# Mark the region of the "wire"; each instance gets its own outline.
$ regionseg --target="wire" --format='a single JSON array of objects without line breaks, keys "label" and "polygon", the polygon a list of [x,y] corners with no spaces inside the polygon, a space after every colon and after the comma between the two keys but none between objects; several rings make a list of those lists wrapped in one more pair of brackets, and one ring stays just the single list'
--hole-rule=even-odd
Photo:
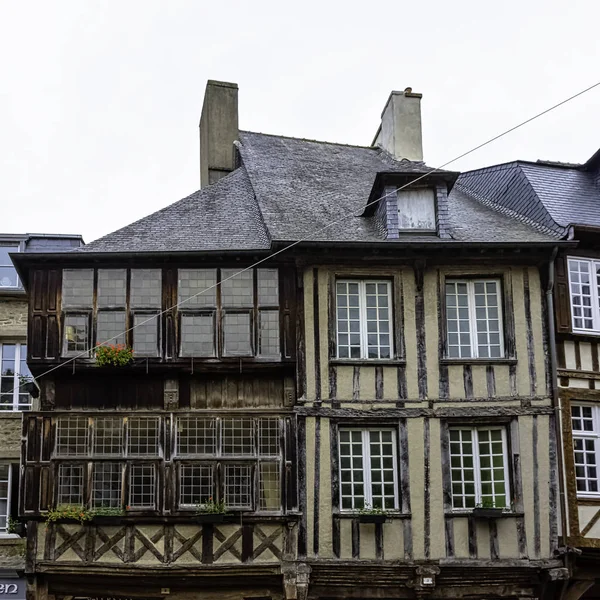
[{"label": "wire", "polygon": [[[525,120],[465,152],[438,166],[429,170],[410,182],[389,192],[367,204],[368,207],[376,204],[385,198],[396,193],[453,163],[507,135],[590,91],[600,85],[599,81]],[[157,318],[190,300],[215,288],[225,282],[277,256],[306,241],[310,240],[316,235],[343,221],[348,216],[346,215],[312,232],[310,236],[305,237],[291,243],[215,284],[208,287],[162,311],[97,345],[104,345]],[[38,376],[36,381],[56,370],[84,356],[89,356],[90,348],[49,369]],[[12,393],[17,389],[13,388]]]}]

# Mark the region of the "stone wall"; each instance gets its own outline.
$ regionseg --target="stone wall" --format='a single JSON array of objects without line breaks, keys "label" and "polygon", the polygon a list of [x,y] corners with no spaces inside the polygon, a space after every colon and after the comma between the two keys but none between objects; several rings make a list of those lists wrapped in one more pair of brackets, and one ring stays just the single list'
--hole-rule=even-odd
[{"label": "stone wall", "polygon": [[26,298],[0,298],[0,339],[5,338],[25,338],[27,333],[27,302]]}]

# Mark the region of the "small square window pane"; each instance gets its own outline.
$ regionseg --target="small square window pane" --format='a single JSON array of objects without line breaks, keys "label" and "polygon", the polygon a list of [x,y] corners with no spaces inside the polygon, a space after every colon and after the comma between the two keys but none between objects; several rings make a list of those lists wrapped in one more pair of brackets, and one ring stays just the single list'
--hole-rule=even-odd
[{"label": "small square window pane", "polygon": [[97,317],[97,325],[96,344],[102,344],[106,342],[113,344],[126,344],[126,316],[125,311],[100,311]]},{"label": "small square window pane", "polygon": [[188,357],[211,357],[215,355],[214,314],[207,314],[203,315],[182,315],[181,320],[181,356]]},{"label": "small square window pane", "polygon": [[224,355],[228,356],[251,356],[252,352],[250,315],[247,313],[225,313],[223,320]]},{"label": "small square window pane", "polygon": [[179,503],[179,507],[196,507],[212,500],[216,503],[216,498],[214,494],[213,477],[213,466],[200,464],[184,464],[180,466],[180,475],[179,484],[180,488]]},{"label": "small square window pane", "polygon": [[131,308],[161,308],[162,304],[162,275],[160,269],[131,269]]},{"label": "small square window pane", "polygon": [[252,479],[252,466],[245,464],[226,464],[224,468],[224,480],[225,502],[227,508],[234,509],[252,509],[252,490],[253,484]]},{"label": "small square window pane", "polygon": [[182,456],[207,455],[216,455],[217,433],[217,419],[209,417],[202,417],[190,416],[188,417],[180,417],[177,422],[177,455]]},{"label": "small square window pane", "polygon": [[261,310],[259,313],[259,356],[276,358],[280,356],[280,342],[279,319],[279,310]]},{"label": "small square window pane", "polygon": [[154,357],[158,355],[158,329],[160,316],[157,313],[153,314],[134,314],[133,345],[134,357]]},{"label": "small square window pane", "polygon": [[123,467],[121,463],[95,463],[94,468],[92,488],[92,508],[121,508],[123,504],[121,496],[122,488],[122,479]]},{"label": "small square window pane", "polygon": [[70,356],[80,354],[89,351],[89,315],[79,315],[69,314],[65,316],[64,325],[63,356]]},{"label": "small square window pane", "polygon": [[60,464],[58,470],[58,482],[57,505],[72,505],[79,506],[83,504],[83,487],[84,481],[83,472],[83,465],[76,465]]},{"label": "small square window pane", "polygon": [[158,450],[159,422],[157,417],[129,417],[127,422],[128,432],[128,456],[154,456],[158,455]]},{"label": "small square window pane", "polygon": [[97,300],[98,308],[116,307],[121,307],[125,308],[126,302],[126,269],[98,269],[98,283]]},{"label": "small square window pane", "polygon": [[63,310],[69,308],[91,308],[93,299],[93,285],[94,273],[93,269],[64,269],[62,281],[62,296],[61,298]]},{"label": "small square window pane", "polygon": [[79,416],[75,417],[60,417],[57,422],[56,447],[56,456],[86,456],[88,453],[88,433],[89,429],[87,417]]},{"label": "small square window pane", "polygon": [[94,454],[101,456],[120,456],[123,452],[123,419],[118,417],[96,417],[94,420]]},{"label": "small square window pane", "polygon": [[266,511],[273,510],[280,510],[281,506],[280,464],[273,462],[264,462],[260,464],[259,473],[259,508]]},{"label": "small square window pane", "polygon": [[178,269],[178,301],[180,310],[209,307],[216,307],[216,293],[217,273],[217,269]]},{"label": "small square window pane", "polygon": [[253,270],[241,271],[239,269],[221,269],[221,301],[223,307],[234,307],[238,308],[245,307],[251,307],[254,305],[253,292]]},{"label": "small square window pane", "polygon": [[129,507],[135,509],[154,509],[156,505],[156,477],[155,466],[152,464],[135,464],[130,466],[129,483]]},{"label": "small square window pane", "polygon": [[278,269],[257,269],[257,278],[258,298],[259,306],[279,306],[279,290]]},{"label": "small square window pane", "polygon": [[255,456],[255,439],[254,420],[247,418],[235,418],[224,418],[222,421],[222,455],[238,456],[242,455],[247,456]]}]

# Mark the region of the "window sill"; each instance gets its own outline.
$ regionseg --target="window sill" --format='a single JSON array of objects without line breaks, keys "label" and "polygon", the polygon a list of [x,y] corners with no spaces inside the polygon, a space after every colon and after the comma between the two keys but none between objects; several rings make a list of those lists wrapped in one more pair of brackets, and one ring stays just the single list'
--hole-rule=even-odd
[{"label": "window sill", "polygon": [[17,534],[9,533],[0,533],[0,545],[16,545],[20,543],[25,541],[26,537],[22,537]]},{"label": "window sill", "polygon": [[576,499],[582,503],[593,505],[600,505],[600,495],[580,495],[578,494]]},{"label": "window sill", "polygon": [[26,409],[10,410],[0,410],[0,419],[18,419],[20,420],[23,413],[27,413],[31,411],[31,407]]},{"label": "window sill", "polygon": [[[460,511],[449,511],[445,513],[445,518],[484,518],[482,517],[478,517],[471,508],[470,510]],[[503,511],[490,518],[496,519],[499,518],[510,518],[523,517],[524,513],[520,512],[508,511]]]},{"label": "window sill", "polygon": [[[395,512],[391,511],[382,516],[386,516],[386,520],[391,519],[409,519],[412,517],[412,513],[402,513],[398,511]],[[348,519],[359,519],[362,515],[356,512],[341,512],[333,514],[335,518]]]},{"label": "window sill", "polygon": [[516,365],[518,361],[516,358],[440,358],[440,364],[451,365],[463,365],[467,364],[472,365],[488,365],[501,364]]},{"label": "window sill", "polygon": [[377,366],[381,365],[390,366],[404,366],[407,362],[403,359],[356,359],[334,358],[329,360],[329,365],[340,366]]}]

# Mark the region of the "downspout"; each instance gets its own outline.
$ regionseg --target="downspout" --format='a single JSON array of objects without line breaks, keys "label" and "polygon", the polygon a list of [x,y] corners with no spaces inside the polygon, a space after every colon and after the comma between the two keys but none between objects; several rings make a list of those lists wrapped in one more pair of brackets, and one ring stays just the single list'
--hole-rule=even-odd
[{"label": "downspout", "polygon": [[557,443],[557,458],[559,473],[559,500],[562,535],[566,540],[567,534],[567,515],[564,485],[563,460],[563,452],[561,428],[561,413],[558,388],[558,378],[555,323],[554,312],[553,292],[555,277],[555,261],[558,251],[558,247],[554,247],[548,265],[548,285],[546,291],[548,318],[548,323],[549,343],[551,367],[552,391],[552,404],[554,411],[554,417],[555,432]]}]

